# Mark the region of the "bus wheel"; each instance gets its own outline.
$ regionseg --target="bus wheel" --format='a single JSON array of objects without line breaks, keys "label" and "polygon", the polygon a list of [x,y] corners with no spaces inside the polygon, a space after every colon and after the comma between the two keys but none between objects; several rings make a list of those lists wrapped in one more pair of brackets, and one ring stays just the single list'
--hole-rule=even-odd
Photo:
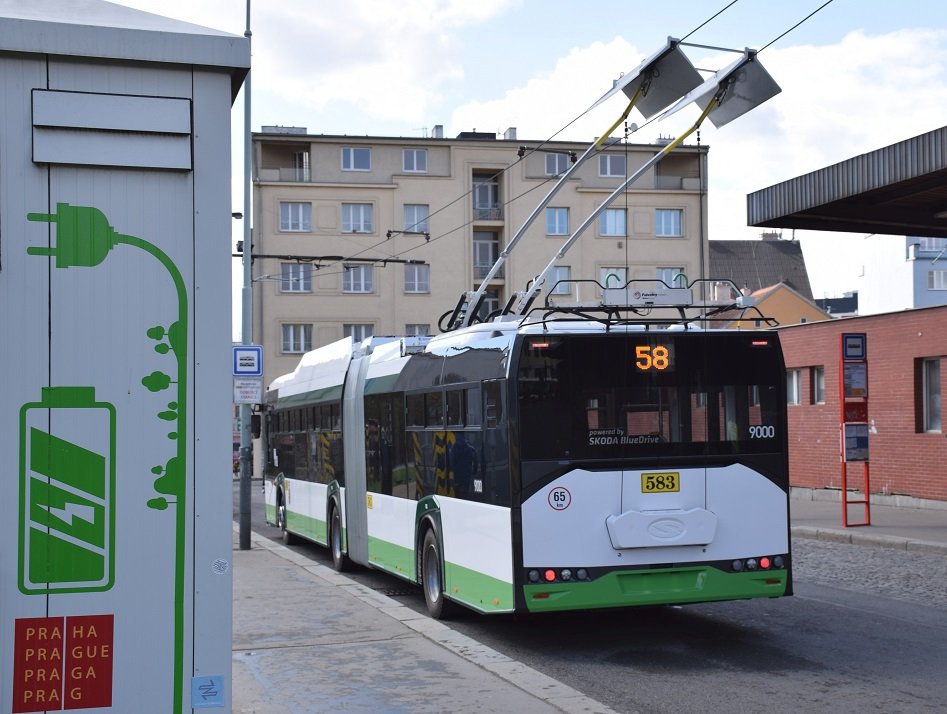
[{"label": "bus wheel", "polygon": [[446,600],[444,595],[442,562],[435,530],[432,528],[427,530],[423,542],[421,556],[421,584],[427,608],[431,617],[435,619],[447,619],[456,611],[454,604]]},{"label": "bus wheel", "polygon": [[291,545],[298,542],[298,538],[287,529],[286,510],[285,503],[281,494],[278,497],[276,513],[276,525],[281,531],[282,539],[285,545]]},{"label": "bus wheel", "polygon": [[339,572],[343,572],[349,569],[349,561],[343,552],[342,535],[342,528],[340,512],[338,508],[332,507],[329,523],[329,546],[332,558],[334,569]]}]

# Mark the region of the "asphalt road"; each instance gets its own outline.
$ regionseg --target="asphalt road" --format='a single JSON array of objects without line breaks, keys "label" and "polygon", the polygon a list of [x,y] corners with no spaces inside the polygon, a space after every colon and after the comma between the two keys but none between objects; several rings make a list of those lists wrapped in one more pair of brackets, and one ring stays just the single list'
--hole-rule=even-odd
[{"label": "asphalt road", "polygon": [[[947,693],[947,558],[940,555],[802,539],[793,542],[795,597],[699,605],[517,617],[465,615],[451,622],[451,627],[574,688],[620,712],[765,712],[769,714],[808,712],[944,712]],[[350,577],[422,613],[425,609],[420,589],[381,573],[358,569]],[[253,490],[253,530],[278,540],[279,530],[264,524],[261,490],[257,482]],[[332,567],[328,552],[316,545],[293,546],[316,562]]]}]

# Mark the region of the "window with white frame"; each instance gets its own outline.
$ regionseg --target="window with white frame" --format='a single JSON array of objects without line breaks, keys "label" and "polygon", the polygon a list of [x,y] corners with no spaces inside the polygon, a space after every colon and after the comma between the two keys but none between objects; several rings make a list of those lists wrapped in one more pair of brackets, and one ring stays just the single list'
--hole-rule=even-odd
[{"label": "window with white frame", "polygon": [[605,288],[620,288],[624,287],[627,281],[627,268],[623,267],[604,267],[600,269],[599,280],[600,284]]},{"label": "window with white frame", "polygon": [[487,316],[500,309],[500,294],[498,289],[487,289],[484,293],[480,308],[477,315],[482,319],[486,319]]},{"label": "window with white frame", "polygon": [[947,249],[947,238],[937,237],[919,237],[915,239],[919,242],[919,250],[929,252],[939,251]]},{"label": "window with white frame", "polygon": [[424,264],[404,264],[404,292],[414,294],[430,292],[430,265]]},{"label": "window with white frame", "polygon": [[626,228],[626,209],[622,208],[608,208],[599,215],[599,234],[602,236],[609,236],[624,237],[627,235]]},{"label": "window with white frame", "polygon": [[285,262],[281,264],[281,279],[280,290],[283,292],[302,292],[307,293],[312,291],[312,266],[308,263],[287,263]]},{"label": "window with white frame", "polygon": [[940,373],[940,357],[936,358],[928,358],[921,360],[922,382],[922,414],[923,418],[922,427],[924,432],[942,432]]},{"label": "window with white frame", "polygon": [[663,281],[668,287],[687,287],[683,269],[682,267],[656,267],[656,279]]},{"label": "window with white frame", "polygon": [[312,207],[310,202],[297,202],[281,201],[279,205],[280,211],[280,220],[279,227],[280,231],[295,232],[306,232],[311,231],[311,215]]},{"label": "window with white frame", "polygon": [[371,147],[342,147],[342,169],[350,171],[371,171]]},{"label": "window with white frame", "polygon": [[603,154],[599,156],[599,176],[604,177],[624,177],[626,173],[626,157],[622,154]]},{"label": "window with white frame", "polygon": [[404,231],[409,232],[425,233],[429,232],[428,220],[429,216],[429,204],[404,204]]},{"label": "window with white frame", "polygon": [[569,282],[571,278],[571,266],[555,266],[550,273],[548,280],[548,284],[550,287],[550,294],[557,295],[569,295],[572,291],[572,284]]},{"label": "window with white frame", "polygon": [[928,272],[928,289],[933,290],[947,290],[947,270],[932,270]]},{"label": "window with white frame", "polygon": [[430,335],[430,324],[416,323],[410,323],[405,325],[405,332],[406,336],[426,336]]},{"label": "window with white frame", "polygon": [[546,230],[546,235],[569,235],[569,209],[566,207],[546,207],[546,221],[547,225]]},{"label": "window with white frame", "polygon": [[345,265],[343,269],[343,292],[350,293],[369,293],[373,292],[373,266],[369,265]]},{"label": "window with white frame", "polygon": [[428,169],[427,156],[427,149],[403,149],[403,171],[409,173],[426,173]]},{"label": "window with white frame", "polygon": [[801,404],[801,370],[797,369],[791,369],[786,371],[787,385],[787,404],[792,405],[797,405]]},{"label": "window with white frame", "polygon": [[548,176],[558,176],[564,173],[568,170],[568,157],[566,153],[545,153],[545,174]]},{"label": "window with white frame", "polygon": [[[499,256],[499,234],[491,231],[473,231],[473,249],[474,277],[480,279],[485,278],[496,262]],[[500,272],[495,277],[502,278],[504,273]]]},{"label": "window with white frame", "polygon": [[824,366],[816,366],[811,368],[810,374],[811,384],[811,404],[825,404],[825,373]]},{"label": "window with white frame", "polygon": [[281,326],[282,338],[282,353],[299,353],[306,352],[312,349],[312,324],[284,324]]},{"label": "window with white frame", "polygon": [[371,233],[373,230],[373,205],[368,203],[342,203],[342,232],[365,233]]},{"label": "window with white frame", "polygon": [[355,323],[351,323],[347,324],[343,324],[343,337],[352,337],[355,343],[359,343],[368,338],[373,336],[373,324]]},{"label": "window with white frame", "polygon": [[658,237],[680,237],[683,235],[682,230],[682,223],[683,209],[655,209],[655,235]]}]

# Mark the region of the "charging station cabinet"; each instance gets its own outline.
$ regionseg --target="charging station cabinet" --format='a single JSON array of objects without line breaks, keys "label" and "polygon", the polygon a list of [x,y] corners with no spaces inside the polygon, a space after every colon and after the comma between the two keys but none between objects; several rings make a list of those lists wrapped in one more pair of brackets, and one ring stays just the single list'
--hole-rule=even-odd
[{"label": "charging station cabinet", "polygon": [[231,108],[251,61],[247,39],[95,0],[38,0],[29,3],[0,0],[0,393],[0,477],[5,495],[0,505],[0,711],[181,712],[196,709],[230,709],[232,608],[231,341]]}]

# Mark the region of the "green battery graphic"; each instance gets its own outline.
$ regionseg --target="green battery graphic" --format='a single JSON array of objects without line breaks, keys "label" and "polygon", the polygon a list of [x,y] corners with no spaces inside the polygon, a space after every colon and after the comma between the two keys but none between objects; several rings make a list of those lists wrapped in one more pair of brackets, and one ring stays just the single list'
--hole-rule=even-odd
[{"label": "green battery graphic", "polygon": [[20,410],[20,429],[19,590],[25,594],[42,594],[109,590],[114,582],[115,410],[113,404],[96,401],[93,387],[63,387],[42,388],[41,401],[24,404]]}]

